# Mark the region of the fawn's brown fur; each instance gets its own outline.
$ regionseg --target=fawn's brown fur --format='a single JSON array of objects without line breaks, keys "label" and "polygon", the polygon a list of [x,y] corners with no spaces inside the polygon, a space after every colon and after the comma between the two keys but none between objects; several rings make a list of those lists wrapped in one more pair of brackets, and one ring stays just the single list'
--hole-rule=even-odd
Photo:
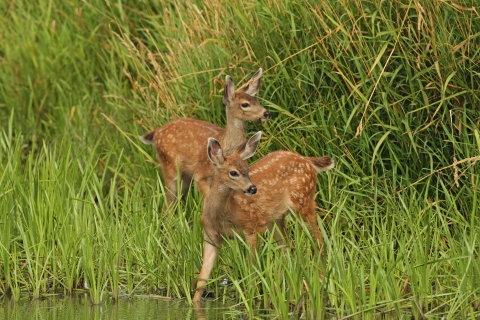
[{"label": "fawn's brown fur", "polygon": [[[232,237],[234,231],[243,233],[247,243],[250,247],[254,257],[257,238],[257,233],[264,233],[267,228],[274,231],[274,237],[277,242],[282,242],[285,235],[285,217],[290,210],[296,212],[303,219],[309,223],[321,248],[323,244],[322,235],[318,227],[315,211],[316,177],[317,172],[325,171],[332,168],[334,164],[332,158],[325,156],[320,158],[306,157],[287,151],[278,151],[269,154],[251,167],[249,172],[246,163],[240,155],[245,151],[239,150],[229,156],[222,155],[221,147],[215,148],[216,156],[211,156],[211,148],[209,147],[209,156],[215,168],[215,174],[210,188],[205,195],[202,216],[202,224],[204,232],[204,250],[202,267],[193,301],[198,302],[202,296],[206,282],[209,277],[217,256],[219,247],[223,244],[224,237]],[[232,184],[230,173],[235,170],[241,173],[242,183]],[[248,196],[245,187],[253,182],[258,190],[254,196]],[[251,145],[250,150],[259,142],[252,141],[258,134],[248,140],[247,145]],[[273,227],[276,223],[283,234],[278,234]]]},{"label": "fawn's brown fur", "polygon": [[231,78],[227,75],[226,80],[224,95],[222,100],[226,107],[226,116],[227,120],[225,129],[204,121],[186,118],[171,122],[143,136],[141,140],[147,144],[154,144],[167,191],[166,198],[168,206],[176,199],[177,191],[177,182],[178,172],[182,183],[182,194],[185,195],[193,178],[202,194],[209,188],[213,174],[213,168],[207,156],[205,149],[209,137],[213,137],[222,143],[226,154],[233,152],[240,145],[246,142],[246,130],[247,122],[258,120],[264,121],[270,118],[270,114],[258,101],[254,96],[258,91],[262,74],[261,67],[252,77],[249,83],[235,92],[235,87]]}]

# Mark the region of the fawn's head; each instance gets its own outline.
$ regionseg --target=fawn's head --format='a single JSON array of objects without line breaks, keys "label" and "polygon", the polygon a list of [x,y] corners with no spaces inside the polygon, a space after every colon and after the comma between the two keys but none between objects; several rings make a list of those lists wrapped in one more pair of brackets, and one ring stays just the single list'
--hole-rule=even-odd
[{"label": "fawn's head", "polygon": [[257,120],[266,121],[272,116],[258,101],[254,96],[258,91],[263,70],[260,68],[252,77],[247,86],[244,86],[235,93],[235,86],[230,76],[226,76],[224,95],[222,100],[227,109],[227,117],[231,117],[245,121],[253,121]]},{"label": "fawn's head", "polygon": [[261,131],[259,131],[246,142],[242,145],[232,154],[228,156],[224,156],[222,147],[216,139],[212,138],[208,138],[208,149],[207,147],[208,156],[215,168],[215,174],[214,181],[216,180],[219,184],[230,189],[243,192],[247,195],[252,195],[256,193],[257,189],[250,179],[249,174],[249,168],[246,159],[250,158],[255,152],[261,137]]}]

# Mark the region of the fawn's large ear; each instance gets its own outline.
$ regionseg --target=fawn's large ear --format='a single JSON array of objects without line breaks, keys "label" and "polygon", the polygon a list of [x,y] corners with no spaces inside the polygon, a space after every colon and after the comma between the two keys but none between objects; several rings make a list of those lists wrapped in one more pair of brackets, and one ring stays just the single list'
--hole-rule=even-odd
[{"label": "fawn's large ear", "polygon": [[241,89],[241,91],[245,93],[251,95],[249,96],[254,96],[258,92],[260,84],[260,80],[262,76],[263,72],[262,68],[258,68],[260,69],[254,74],[250,80],[249,84]]},{"label": "fawn's large ear", "polygon": [[228,106],[235,97],[235,87],[233,82],[230,76],[227,75],[226,78],[224,93],[222,101],[224,104],[224,105]]},{"label": "fawn's large ear", "polygon": [[223,154],[223,150],[220,144],[217,140],[213,138],[209,138],[208,140],[208,144],[207,151],[209,159],[211,160],[215,167],[223,164],[225,160]]},{"label": "fawn's large ear", "polygon": [[253,156],[256,151],[259,142],[261,138],[262,132],[260,131],[254,135],[246,142],[245,147],[243,152],[241,152],[240,156],[242,160],[245,160]]}]

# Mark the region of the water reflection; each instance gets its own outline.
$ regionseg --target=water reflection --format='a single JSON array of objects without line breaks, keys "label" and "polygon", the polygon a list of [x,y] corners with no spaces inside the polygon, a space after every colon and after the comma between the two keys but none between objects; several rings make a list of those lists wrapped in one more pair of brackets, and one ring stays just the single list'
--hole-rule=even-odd
[{"label": "water reflection", "polygon": [[57,295],[42,299],[30,300],[30,297],[22,297],[17,303],[10,299],[0,299],[0,320],[4,319],[13,320],[21,320],[40,319],[44,320],[69,319],[92,319],[96,320],[105,319],[131,320],[138,319],[229,319],[234,318],[238,319],[242,312],[238,310],[234,310],[230,307],[211,301],[204,301],[201,306],[194,307],[182,300],[170,300],[136,297],[129,301],[121,299],[114,304],[109,298],[100,306],[91,306],[89,298],[87,294],[80,294],[73,296],[63,296]]}]

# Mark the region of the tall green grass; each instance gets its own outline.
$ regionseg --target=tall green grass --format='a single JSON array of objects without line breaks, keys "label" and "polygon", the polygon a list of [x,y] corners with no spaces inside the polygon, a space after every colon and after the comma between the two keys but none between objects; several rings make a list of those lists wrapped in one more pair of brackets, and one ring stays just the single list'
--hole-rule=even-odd
[{"label": "tall green grass", "polygon": [[[144,292],[189,299],[201,264],[201,197],[194,188],[170,215],[162,212],[164,191],[152,149],[139,145],[135,137],[178,117],[189,116],[224,125],[225,119],[221,98],[223,78],[228,74],[241,84],[260,66],[265,70],[259,99],[276,116],[261,127],[265,136],[256,159],[274,150],[285,149],[313,156],[328,154],[336,158],[336,170],[318,177],[318,211],[325,237],[325,256],[320,258],[306,227],[299,221],[289,218],[289,241],[296,246],[285,250],[265,235],[254,263],[249,265],[249,253],[241,237],[223,245],[209,287],[215,297],[251,316],[274,313],[280,317],[338,317],[369,318],[391,316],[466,318],[479,316],[480,285],[478,195],[480,182],[475,168],[480,156],[479,62],[480,18],[476,1],[439,2],[397,1],[295,1],[291,0],[158,2],[120,1],[7,1],[0,4],[0,119],[4,125],[0,133],[0,293],[18,298],[22,291],[37,297],[59,291],[89,290],[92,303],[101,303],[107,293],[116,299]],[[319,278],[318,267],[323,266],[324,278]],[[257,131],[261,125],[253,124],[248,129]],[[226,277],[231,285],[219,285]]]}]

